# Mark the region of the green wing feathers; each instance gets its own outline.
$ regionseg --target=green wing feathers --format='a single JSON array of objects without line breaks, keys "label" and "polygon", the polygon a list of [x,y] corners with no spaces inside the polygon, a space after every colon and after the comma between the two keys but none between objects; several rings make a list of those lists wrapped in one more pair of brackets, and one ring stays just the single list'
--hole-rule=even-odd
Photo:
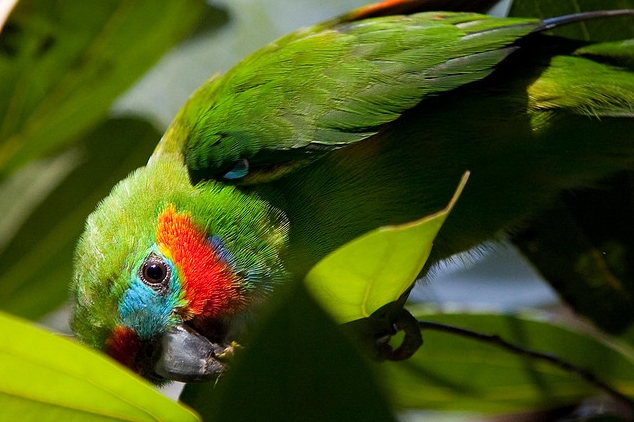
[{"label": "green wing feathers", "polygon": [[435,12],[403,16],[389,16],[341,24],[334,27],[320,26],[295,32],[251,55],[223,76],[210,81],[195,92],[176,118],[157,152],[182,152],[194,181],[220,177],[239,159],[248,158],[252,172],[311,161],[325,152],[365,139],[374,134],[379,126],[396,119],[423,99],[483,78],[513,50],[512,44],[539,26],[540,21],[532,19],[505,19],[466,13],[442,13]]},{"label": "green wing feathers", "polygon": [[536,19],[498,18],[470,13],[428,12],[405,16],[384,16],[356,21],[336,20],[289,34],[248,57],[224,75],[213,77],[196,91],[177,116],[155,153],[176,153],[183,157],[193,183],[206,179],[220,179],[238,163],[249,174],[240,183],[249,184],[272,180],[312,161],[328,152],[369,138],[423,100],[483,79],[490,75],[507,56],[521,45],[527,68],[534,70],[534,82],[526,87],[530,102],[526,110],[536,131],[547,128],[553,119],[567,113],[598,117],[632,116],[634,43],[630,41],[595,44],[564,42],[562,52],[548,50],[562,40],[555,37],[535,36],[523,40],[528,34],[541,30],[543,23]]}]

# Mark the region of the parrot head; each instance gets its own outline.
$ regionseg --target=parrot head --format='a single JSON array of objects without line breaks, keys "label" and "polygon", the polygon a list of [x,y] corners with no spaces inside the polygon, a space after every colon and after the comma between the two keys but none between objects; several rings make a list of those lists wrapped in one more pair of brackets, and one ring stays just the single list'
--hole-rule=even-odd
[{"label": "parrot head", "polygon": [[283,215],[255,196],[244,193],[233,187],[210,181],[192,185],[181,160],[164,158],[150,163],[119,183],[89,218],[77,248],[72,293],[75,305],[70,325],[80,340],[107,353],[120,362],[157,384],[167,380],[192,381],[208,379],[218,375],[224,368],[221,358],[230,347],[232,338],[248,320],[255,306],[274,285],[287,277],[281,258],[286,246],[288,223]]}]

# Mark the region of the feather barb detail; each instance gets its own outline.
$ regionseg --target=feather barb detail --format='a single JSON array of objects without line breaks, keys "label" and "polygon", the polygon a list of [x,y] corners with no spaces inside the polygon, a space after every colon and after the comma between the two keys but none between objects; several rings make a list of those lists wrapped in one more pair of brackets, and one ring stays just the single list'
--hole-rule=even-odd
[{"label": "feather barb detail", "polygon": [[164,211],[159,215],[156,236],[157,245],[160,251],[174,263],[183,288],[185,292],[185,299],[188,303],[188,313],[194,316],[207,317],[211,318],[235,312],[244,306],[244,299],[237,277],[223,259],[217,254],[209,240],[208,235],[197,228],[188,213],[179,213],[173,205],[168,205]]}]

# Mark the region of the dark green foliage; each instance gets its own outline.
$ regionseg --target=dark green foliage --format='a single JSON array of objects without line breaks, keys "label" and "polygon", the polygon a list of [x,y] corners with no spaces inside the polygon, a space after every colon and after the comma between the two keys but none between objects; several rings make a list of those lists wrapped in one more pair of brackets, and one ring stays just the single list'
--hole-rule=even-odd
[{"label": "dark green foliage", "polygon": [[206,422],[231,420],[320,421],[393,421],[384,393],[378,387],[373,373],[350,342],[316,304],[300,283],[279,292],[257,330],[250,335],[243,350],[236,356],[235,367],[217,384],[189,384],[180,399],[200,412]]}]

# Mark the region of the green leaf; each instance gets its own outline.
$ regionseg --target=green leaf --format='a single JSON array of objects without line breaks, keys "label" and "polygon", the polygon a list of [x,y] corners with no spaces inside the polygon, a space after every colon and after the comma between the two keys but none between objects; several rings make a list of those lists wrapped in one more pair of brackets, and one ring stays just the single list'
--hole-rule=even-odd
[{"label": "green leaf", "polygon": [[87,131],[105,117],[111,103],[199,21],[206,7],[204,0],[98,0],[87,2],[22,0],[14,9],[0,37],[0,162],[0,175],[6,176],[30,160],[70,142]]},{"label": "green leaf", "polygon": [[364,361],[340,330],[317,305],[301,283],[297,282],[276,291],[267,314],[262,319],[226,376],[220,377],[218,383],[188,384],[180,399],[197,410],[206,422],[217,421],[393,421],[386,399]]},{"label": "green leaf", "polygon": [[[579,378],[552,365],[509,353],[493,345],[448,333],[424,330],[425,345],[408,361],[383,363],[380,367],[384,370],[382,381],[391,388],[395,403],[402,408],[472,411],[477,412],[519,412],[577,403],[585,398],[604,393]],[[634,349],[626,345],[578,331],[536,317],[498,314],[454,313],[440,314],[425,312],[416,312],[417,318],[463,327],[488,334],[496,334],[523,347],[551,354],[592,371],[597,377],[622,393],[634,398]]]},{"label": "green leaf", "polygon": [[449,203],[443,210],[410,223],[394,226],[381,227],[355,239],[328,255],[310,270],[305,279],[305,283],[308,289],[318,301],[340,324],[369,316],[380,307],[399,298],[412,285],[428,258],[436,235],[459,197],[467,181],[468,171],[462,178],[457,189]]},{"label": "green leaf", "polygon": [[170,400],[155,390],[152,386],[104,356],[70,340],[42,330],[0,312],[0,374],[0,420],[45,421],[77,420],[86,421],[198,421],[197,416],[190,410]]},{"label": "green leaf", "polygon": [[[31,164],[23,168],[0,184],[0,208],[4,217],[0,227],[0,247],[3,243],[7,246],[0,251],[0,309],[30,319],[39,318],[63,304],[68,299],[68,284],[71,277],[72,257],[76,241],[84,227],[86,217],[110,190],[114,184],[135,168],[145,164],[160,135],[149,123],[133,119],[111,119],[100,126],[72,149],[55,158]],[[13,215],[10,224],[3,232],[5,219]],[[38,199],[30,198],[45,192],[49,195]],[[32,196],[26,194],[35,189]],[[2,186],[16,185],[12,188]]]}]

